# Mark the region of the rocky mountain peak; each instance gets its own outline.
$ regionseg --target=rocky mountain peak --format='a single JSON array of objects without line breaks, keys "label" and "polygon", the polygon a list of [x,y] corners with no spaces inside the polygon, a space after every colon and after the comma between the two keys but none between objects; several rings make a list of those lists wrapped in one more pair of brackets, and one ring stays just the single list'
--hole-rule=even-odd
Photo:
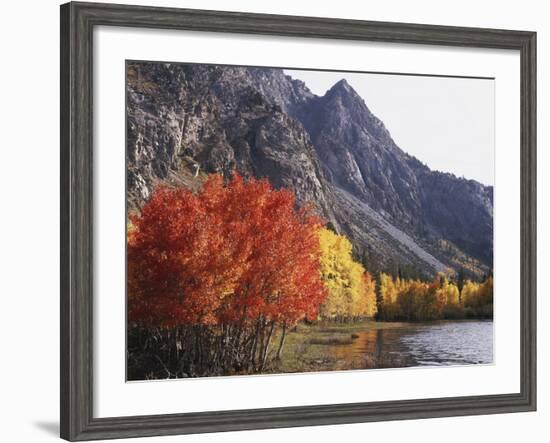
[{"label": "rocky mountain peak", "polygon": [[371,114],[364,101],[349,83],[345,79],[341,79],[328,90],[323,97],[324,101],[328,103],[331,102],[336,104],[336,103],[344,109],[351,111],[355,108],[359,107]]},{"label": "rocky mountain peak", "polygon": [[324,219],[351,239],[355,252],[360,254],[367,250],[386,268],[396,262],[414,266],[429,276],[448,266],[455,268],[465,262],[478,276],[492,267],[492,189],[476,182],[433,171],[397,147],[382,121],[372,113],[363,99],[345,79],[338,81],[321,97],[312,93],[303,81],[291,78],[280,69],[223,66],[149,63],[130,63],[127,75],[127,117],[128,199],[130,208],[138,208],[158,183],[166,182],[197,189],[204,174],[216,172],[227,175],[236,170],[246,176],[266,177],[274,186],[292,188],[299,203],[312,202]]},{"label": "rocky mountain peak", "polygon": [[352,87],[349,84],[345,78],[342,78],[332,86],[329,90],[329,92],[337,92],[354,93],[356,94]]}]

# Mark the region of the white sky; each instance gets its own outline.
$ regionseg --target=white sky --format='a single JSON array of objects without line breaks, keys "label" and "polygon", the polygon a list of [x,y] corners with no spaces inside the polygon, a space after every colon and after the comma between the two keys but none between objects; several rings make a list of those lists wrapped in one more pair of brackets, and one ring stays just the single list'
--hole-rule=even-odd
[{"label": "white sky", "polygon": [[398,146],[433,169],[446,172],[451,172],[458,176],[476,180],[487,185],[494,185],[494,80],[378,74],[290,70],[284,70],[288,75],[303,80],[313,93],[322,96],[335,83],[344,77],[363,99],[373,114],[383,121]]}]

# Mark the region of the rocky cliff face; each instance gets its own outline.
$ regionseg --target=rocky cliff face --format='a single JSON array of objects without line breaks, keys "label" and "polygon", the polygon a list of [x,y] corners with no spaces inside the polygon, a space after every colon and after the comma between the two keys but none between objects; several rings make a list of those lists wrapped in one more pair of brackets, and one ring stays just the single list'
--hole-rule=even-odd
[{"label": "rocky cliff face", "polygon": [[476,182],[433,171],[403,151],[395,144],[383,123],[372,114],[365,103],[345,80],[338,82],[322,97],[314,96],[301,81],[291,79],[280,70],[272,69],[149,63],[133,63],[128,66],[127,107],[128,200],[131,208],[137,208],[146,200],[157,183],[166,182],[197,188],[205,173],[219,172],[228,176],[236,168],[241,174],[268,178],[274,186],[293,188],[300,202],[312,202],[327,221],[350,237],[358,254],[368,251],[383,268],[395,263],[411,265],[428,275],[447,267],[465,267],[478,274],[488,271],[492,266],[492,189]]},{"label": "rocky cliff face", "polygon": [[372,114],[364,102],[344,79],[330,89],[323,97],[307,102],[302,120],[311,137],[319,157],[328,170],[331,181],[388,217],[396,226],[423,237],[447,239],[464,251],[492,266],[492,235],[493,213],[492,187],[486,187],[472,180],[461,179],[449,174],[433,171],[397,146],[382,122]]},{"label": "rocky cliff face", "polygon": [[[313,202],[328,219],[336,223],[330,204],[331,191],[326,182],[309,135],[302,125],[283,111],[280,106],[269,100],[255,87],[255,81],[247,69],[157,64],[135,64],[128,67],[127,133],[129,202],[131,207],[139,206],[149,195],[152,188],[159,181],[189,175],[189,168],[198,177],[200,172],[207,173],[217,172],[227,175],[236,169],[245,176],[266,177],[274,186],[293,188],[299,202]],[[192,185],[192,179],[183,184]]]}]

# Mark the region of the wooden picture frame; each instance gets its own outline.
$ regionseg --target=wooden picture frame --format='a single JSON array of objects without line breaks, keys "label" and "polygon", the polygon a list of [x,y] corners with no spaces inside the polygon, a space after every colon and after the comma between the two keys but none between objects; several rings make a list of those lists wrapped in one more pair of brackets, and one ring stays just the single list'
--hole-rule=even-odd
[{"label": "wooden picture frame", "polygon": [[[530,32],[317,18],[86,3],[69,3],[61,6],[61,317],[61,437],[70,441],[304,426],[529,411],[536,410],[536,33]],[[507,394],[376,402],[142,416],[93,418],[93,241],[92,236],[93,214],[92,133],[93,101],[92,80],[93,28],[100,25],[111,26],[256,34],[438,45],[478,48],[514,49],[521,53],[521,324],[521,391],[517,394]]]}]

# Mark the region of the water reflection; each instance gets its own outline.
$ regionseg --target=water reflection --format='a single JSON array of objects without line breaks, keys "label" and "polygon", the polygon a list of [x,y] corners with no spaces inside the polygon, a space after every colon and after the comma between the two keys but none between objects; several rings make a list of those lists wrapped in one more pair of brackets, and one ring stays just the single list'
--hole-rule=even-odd
[{"label": "water reflection", "polygon": [[493,359],[493,321],[441,321],[443,322],[417,324],[405,323],[395,323],[381,329],[371,329],[355,333],[356,337],[351,344],[334,346],[331,353],[337,362],[337,369],[358,368],[386,368],[393,367],[491,363]]}]

